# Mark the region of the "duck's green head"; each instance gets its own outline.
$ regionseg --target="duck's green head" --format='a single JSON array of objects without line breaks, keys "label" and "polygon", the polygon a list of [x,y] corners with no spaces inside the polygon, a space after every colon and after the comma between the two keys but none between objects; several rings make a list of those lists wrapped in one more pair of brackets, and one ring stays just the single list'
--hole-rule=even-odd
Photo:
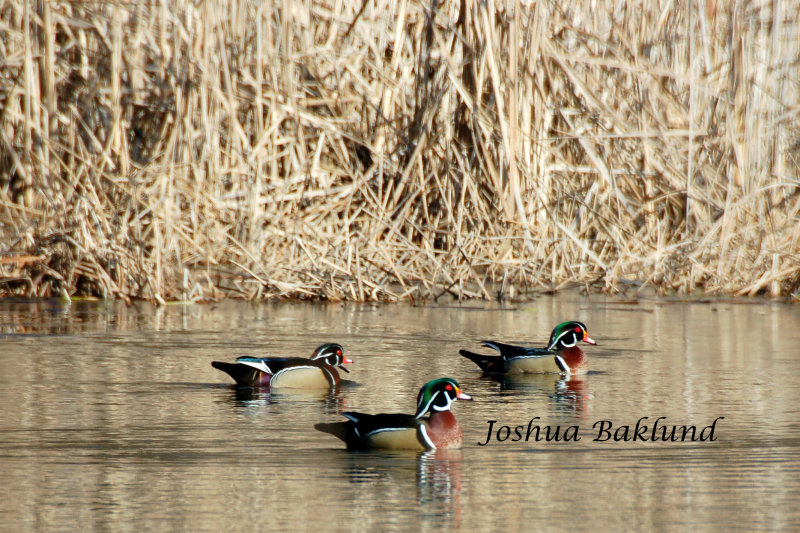
[{"label": "duck's green head", "polygon": [[457,382],[451,378],[440,378],[429,382],[422,387],[418,395],[416,418],[420,418],[432,410],[439,411],[446,411],[450,409],[451,405],[456,399],[467,400],[472,400],[470,396],[463,392]]},{"label": "duck's green head", "polygon": [[345,357],[343,353],[343,349],[341,345],[336,343],[326,343],[317,348],[312,355],[311,359],[320,361],[331,366],[338,367],[349,373],[349,372],[343,365],[347,363],[353,363],[353,361]]},{"label": "duck's green head", "polygon": [[569,321],[557,325],[552,332],[547,349],[558,351],[575,346],[582,341],[594,345],[597,343],[589,337],[586,326],[582,322],[574,321]]}]

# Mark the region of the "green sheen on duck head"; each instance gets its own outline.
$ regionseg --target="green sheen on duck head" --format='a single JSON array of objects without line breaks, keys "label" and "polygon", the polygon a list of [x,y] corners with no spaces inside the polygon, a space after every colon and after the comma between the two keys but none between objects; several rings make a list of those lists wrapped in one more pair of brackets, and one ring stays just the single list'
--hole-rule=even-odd
[{"label": "green sheen on duck head", "polygon": [[319,346],[313,353],[311,359],[320,361],[331,366],[340,368],[346,372],[350,372],[343,365],[347,363],[352,363],[353,361],[345,357],[343,353],[343,347],[337,343],[327,343]]},{"label": "green sheen on duck head", "polygon": [[416,418],[420,418],[424,416],[432,410],[439,411],[446,411],[450,410],[451,405],[456,399],[471,400],[472,398],[461,390],[457,382],[451,378],[440,378],[429,382],[422,387],[418,395]]},{"label": "green sheen on duck head", "polygon": [[596,342],[589,337],[586,326],[582,322],[574,321],[570,321],[559,324],[555,327],[551,334],[550,340],[546,349],[558,351],[576,346],[581,341],[594,345]]}]

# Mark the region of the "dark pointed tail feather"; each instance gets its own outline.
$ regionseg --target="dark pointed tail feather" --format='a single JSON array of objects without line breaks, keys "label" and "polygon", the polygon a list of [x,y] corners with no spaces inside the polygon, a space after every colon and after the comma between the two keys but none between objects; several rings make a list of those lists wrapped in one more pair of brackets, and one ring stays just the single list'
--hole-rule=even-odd
[{"label": "dark pointed tail feather", "polygon": [[335,436],[350,446],[352,445],[355,437],[352,430],[353,422],[349,421],[345,422],[325,423],[317,423],[314,427],[321,432],[328,433]]},{"label": "dark pointed tail feather", "polygon": [[460,349],[459,354],[469,359],[479,366],[484,372],[491,373],[502,373],[504,369],[503,357],[499,356],[489,356],[475,353]]},{"label": "dark pointed tail feather", "polygon": [[236,381],[237,385],[244,386],[252,386],[253,380],[253,372],[255,369],[246,365],[224,362],[212,361],[211,366],[226,373],[232,377]]}]

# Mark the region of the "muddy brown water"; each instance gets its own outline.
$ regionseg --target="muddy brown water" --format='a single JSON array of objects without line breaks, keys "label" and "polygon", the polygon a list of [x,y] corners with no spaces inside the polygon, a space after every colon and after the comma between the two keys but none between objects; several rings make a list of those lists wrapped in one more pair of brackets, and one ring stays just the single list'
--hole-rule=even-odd
[{"label": "muddy brown water", "polygon": [[[228,531],[277,530],[573,530],[798,530],[800,516],[800,307],[768,302],[680,302],[645,299],[634,305],[613,299],[560,295],[504,306],[471,303],[421,307],[301,304],[255,305],[234,302],[213,306],[130,307],[92,303],[0,301],[0,522],[4,531],[145,530]],[[420,385],[442,375],[454,377],[476,401],[455,403],[454,412],[466,431],[462,450],[425,453],[347,452],[335,438],[312,429],[316,422],[340,420],[341,410],[412,412]],[[479,349],[481,338],[543,346],[554,324],[569,318],[584,321],[599,346],[585,346],[592,372],[582,379],[562,380],[554,376],[532,376],[499,382],[483,376],[473,364],[458,355],[458,348]],[[227,376],[209,366],[212,359],[231,360],[239,355],[306,355],[324,341],[340,342],[352,360],[350,383],[334,393],[297,394],[236,390]],[[696,426],[695,440],[663,441],[673,426]]]}]

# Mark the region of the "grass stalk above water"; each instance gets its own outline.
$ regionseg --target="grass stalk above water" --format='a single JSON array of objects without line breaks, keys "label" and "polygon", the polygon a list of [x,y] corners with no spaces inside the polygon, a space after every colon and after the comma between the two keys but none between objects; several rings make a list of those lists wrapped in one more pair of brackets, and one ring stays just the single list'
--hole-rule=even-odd
[{"label": "grass stalk above water", "polygon": [[800,288],[800,64],[797,9],[780,2],[727,4],[711,0],[673,4],[580,1],[568,3],[414,2],[193,2],[93,3],[14,0],[1,5],[0,133],[0,293],[35,296],[84,294],[154,301],[212,299],[223,297],[382,300],[507,297],[576,285],[613,292],[648,287],[663,293],[797,295]]}]

